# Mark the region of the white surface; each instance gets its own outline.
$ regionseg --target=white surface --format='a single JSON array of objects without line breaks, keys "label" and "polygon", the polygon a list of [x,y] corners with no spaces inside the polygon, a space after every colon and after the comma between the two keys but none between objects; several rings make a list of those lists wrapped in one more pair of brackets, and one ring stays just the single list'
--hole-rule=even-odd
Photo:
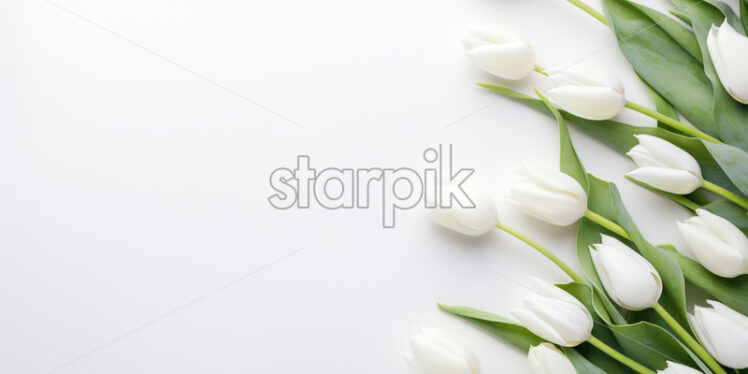
[{"label": "white surface", "polygon": [[[437,310],[435,302],[470,305],[501,313],[518,304],[531,275],[564,282],[564,274],[517,241],[499,232],[469,241],[427,223],[418,209],[399,214],[396,230],[380,228],[380,210],[274,210],[267,202],[269,173],[277,167],[294,165],[297,154],[309,154],[315,167],[422,167],[421,153],[427,146],[454,143],[456,164],[478,169],[474,182],[502,197],[510,174],[521,160],[553,164],[557,163],[557,136],[552,119],[472,85],[473,81],[495,81],[474,69],[463,55],[458,40],[466,23],[501,23],[521,31],[535,47],[540,66],[601,65],[622,75],[629,99],[649,103],[607,29],[562,0],[413,1],[167,1],[55,0],[70,13],[43,0],[2,0],[0,8],[0,301],[0,373],[410,373],[399,354],[418,325],[438,326],[476,350],[486,373],[528,373],[524,354]],[[678,207],[625,181],[620,175],[633,166],[629,161],[597,141],[572,129],[575,144],[589,171],[618,183],[630,211],[652,242],[678,242],[673,219],[686,217]],[[522,216],[502,204],[501,218],[551,247],[573,264],[574,227],[555,228]],[[297,126],[183,69],[190,70],[305,126]],[[624,117],[646,125],[653,122],[625,112]],[[664,10],[665,1],[645,1]]]}]

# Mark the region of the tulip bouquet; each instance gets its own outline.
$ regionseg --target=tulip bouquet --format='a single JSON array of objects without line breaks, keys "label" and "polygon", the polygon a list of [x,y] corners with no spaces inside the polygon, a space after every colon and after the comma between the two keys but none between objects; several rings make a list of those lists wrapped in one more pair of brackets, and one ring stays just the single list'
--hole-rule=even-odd
[{"label": "tulip bouquet", "polygon": [[[740,0],[740,15],[718,0],[670,0],[678,10],[670,11],[675,18],[629,0],[602,0],[604,15],[578,0],[567,0],[611,29],[621,50],[649,92],[656,109],[626,100],[622,83],[608,73],[582,72],[571,68],[546,70],[535,63],[535,52],[518,34],[493,26],[472,27],[463,42],[469,56],[478,67],[503,79],[519,79],[537,73],[542,79],[529,95],[495,84],[478,84],[550,115],[557,121],[561,148],[558,170],[546,170],[526,165],[516,176],[509,189],[509,201],[528,215],[557,226],[577,225],[576,249],[581,275],[557,256],[552,251],[498,219],[494,202],[489,196],[478,196],[474,210],[457,207],[428,210],[433,221],[466,235],[478,236],[497,228],[517,238],[558,266],[570,278],[570,283],[554,285],[539,280],[511,316],[501,316],[468,307],[438,305],[443,310],[472,323],[525,352],[534,373],[748,373],[748,152],[748,0]],[[637,167],[624,175],[631,181],[670,199],[694,214],[683,222],[675,222],[689,250],[647,242],[628,213],[615,185],[585,172],[568,134],[567,121],[629,156]],[[477,359],[455,343],[441,335],[427,343],[415,336],[409,361],[424,373],[478,373]],[[658,120],[657,127],[636,126],[612,120],[625,107]],[[686,310],[686,283],[706,292],[708,306],[696,306],[691,314]]]}]

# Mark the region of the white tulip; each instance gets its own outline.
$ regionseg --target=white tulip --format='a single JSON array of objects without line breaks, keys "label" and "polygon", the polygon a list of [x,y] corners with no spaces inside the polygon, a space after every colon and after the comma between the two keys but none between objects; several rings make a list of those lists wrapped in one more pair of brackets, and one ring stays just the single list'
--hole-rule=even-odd
[{"label": "white tulip", "polygon": [[602,243],[590,246],[590,252],[593,263],[606,291],[616,304],[628,310],[638,311],[654,307],[657,303],[662,293],[663,286],[660,276],[654,267],[643,257],[638,253],[615,238],[602,234]]},{"label": "white tulip", "polygon": [[748,239],[742,231],[729,221],[704,209],[696,209],[697,215],[682,222],[678,222],[678,228],[688,248],[695,259],[711,272],[722,277],[732,278],[744,274],[748,274]]},{"label": "white tulip", "polygon": [[703,374],[702,372],[693,368],[677,363],[668,360],[667,364],[668,364],[666,368],[662,370],[657,371],[658,374]]},{"label": "white tulip", "polygon": [[584,215],[587,209],[587,197],[583,187],[573,178],[556,170],[546,170],[540,171],[526,165],[516,173],[509,190],[509,201],[525,213],[534,217],[555,225],[564,226],[574,223]]},{"label": "white tulip", "polygon": [[577,116],[592,120],[604,120],[612,118],[619,113],[626,103],[623,84],[618,78],[605,72],[589,71],[581,71],[571,68],[562,70],[556,69],[550,69],[546,71],[549,75],[537,87],[554,105]]},{"label": "white tulip", "polygon": [[712,25],[707,38],[707,45],[713,64],[722,84],[730,95],[736,100],[744,104],[748,104],[748,74],[745,73],[748,68],[748,38],[738,33],[726,21],[719,27]]},{"label": "white tulip", "polygon": [[[452,201],[450,208],[440,207],[446,203],[436,204],[432,195],[425,197],[437,208],[426,208],[426,215],[434,222],[465,235],[472,236],[477,236],[482,235],[496,228],[498,221],[496,203],[490,195],[470,191],[469,195],[475,206],[473,208],[463,207],[456,201]],[[451,196],[449,190],[461,188],[460,187],[447,184],[441,184],[442,196]]]},{"label": "white tulip", "polygon": [[403,356],[410,366],[416,370],[419,374],[475,374],[479,373],[479,363],[476,357],[468,350],[443,335],[439,330],[424,327],[419,329],[419,334],[412,336],[411,341],[412,353],[403,353]]},{"label": "white tulip", "polygon": [[551,284],[534,278],[536,292],[528,295],[524,298],[524,308],[512,310],[511,314],[517,319],[520,324],[536,335],[546,340],[559,345],[571,347],[582,343],[589,339],[593,325],[592,316],[585,306],[570,294]]},{"label": "white tulip", "polygon": [[626,175],[663,191],[678,194],[687,194],[692,192],[702,185],[703,179],[699,164],[690,154],[678,147],[658,137],[647,135],[635,135],[640,142],[627,153],[639,167]]},{"label": "white tulip", "polygon": [[738,369],[748,368],[748,317],[741,314],[716,301],[706,300],[713,308],[696,306],[691,319],[693,328],[704,347],[718,362],[727,367]]},{"label": "white tulip", "polygon": [[480,69],[504,79],[514,80],[523,78],[532,72],[535,68],[535,53],[529,44],[525,42],[521,36],[509,30],[494,26],[477,25],[468,28],[468,35],[461,41],[467,50],[467,54]]},{"label": "white tulip", "polygon": [[542,343],[537,346],[531,347],[528,353],[528,358],[533,374],[576,374],[577,372],[569,359],[559,350],[554,345],[547,343]]}]

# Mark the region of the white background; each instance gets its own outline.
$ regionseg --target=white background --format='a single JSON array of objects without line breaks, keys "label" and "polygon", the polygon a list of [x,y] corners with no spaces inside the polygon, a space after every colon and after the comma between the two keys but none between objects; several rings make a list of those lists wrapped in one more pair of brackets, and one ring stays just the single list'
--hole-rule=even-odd
[{"label": "white background", "polygon": [[[0,373],[410,373],[399,353],[408,349],[408,338],[421,324],[441,328],[477,352],[486,373],[528,373],[525,354],[437,310],[435,302],[476,306],[502,315],[518,304],[532,275],[561,283],[566,277],[535,252],[499,231],[469,240],[433,226],[418,209],[399,213],[397,229],[383,230],[377,200],[369,210],[275,210],[268,204],[270,171],[279,167],[293,167],[298,154],[310,154],[313,167],[423,167],[422,150],[440,144],[454,144],[456,166],[477,168],[473,183],[502,200],[510,175],[523,160],[554,166],[557,162],[557,134],[553,119],[473,85],[477,81],[498,81],[470,66],[458,41],[466,24],[493,23],[520,31],[535,48],[539,65],[595,67],[615,70],[625,83],[628,99],[651,105],[606,27],[562,0],[342,1],[53,0],[1,0],[0,11]],[[572,128],[574,142],[588,171],[617,183],[631,212],[651,242],[678,242],[674,222],[687,214],[669,202],[622,179],[632,163],[608,147]],[[573,245],[575,227],[556,228],[525,217],[500,202],[501,219],[533,236],[576,266]],[[621,119],[652,126],[653,120],[622,112]],[[668,9],[664,1],[643,1],[659,9]],[[514,85],[527,90],[537,76]]]}]

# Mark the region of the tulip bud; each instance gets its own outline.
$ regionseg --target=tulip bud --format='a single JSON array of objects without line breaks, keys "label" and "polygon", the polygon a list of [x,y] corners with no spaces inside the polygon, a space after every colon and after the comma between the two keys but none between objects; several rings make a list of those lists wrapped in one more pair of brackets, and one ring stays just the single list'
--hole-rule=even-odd
[{"label": "tulip bud", "polygon": [[411,337],[412,353],[404,353],[403,355],[408,364],[420,374],[477,374],[479,371],[479,363],[476,357],[470,352],[445,336],[438,330],[426,327],[419,329],[419,334]]},{"label": "tulip bud", "polygon": [[658,374],[703,374],[702,372],[691,367],[676,363],[671,361],[667,361],[667,366],[665,369],[657,371]]},{"label": "tulip bud", "polygon": [[531,347],[528,353],[528,357],[533,374],[576,374],[577,372],[569,359],[559,350],[554,345],[547,343],[541,343],[540,345]]},{"label": "tulip bud", "polygon": [[545,71],[549,74],[537,87],[554,105],[577,116],[592,120],[605,120],[616,116],[625,105],[624,88],[622,82],[616,77],[607,73],[591,71],[578,71],[571,68],[562,70],[557,69]]},{"label": "tulip bud", "polygon": [[653,307],[657,304],[662,292],[663,286],[660,276],[654,267],[638,253],[615,238],[602,234],[602,244],[595,244],[590,247],[590,253],[596,270],[608,295],[620,306],[625,309],[637,311]]},{"label": "tulip bud", "polygon": [[[470,197],[475,206],[471,208],[469,207],[463,207],[456,201],[451,201],[451,206],[447,208],[436,204],[434,200],[434,196],[426,196],[427,201],[430,202],[430,206],[436,206],[436,208],[426,208],[426,215],[434,222],[465,235],[472,236],[477,236],[482,235],[496,228],[498,221],[496,203],[490,195],[471,192]],[[447,184],[441,184],[442,196],[451,196],[450,190],[460,189],[460,187]],[[442,201],[440,205],[444,205],[447,202]]]},{"label": "tulip bud", "polygon": [[494,26],[473,26],[468,28],[468,35],[461,41],[467,50],[467,54],[480,69],[504,79],[514,80],[523,78],[535,69],[535,55],[533,49],[517,33]]},{"label": "tulip bud", "polygon": [[744,104],[748,104],[748,74],[746,74],[746,67],[748,67],[748,38],[736,32],[725,19],[723,24],[719,27],[712,25],[707,38],[707,46],[714,66],[718,76],[722,84],[727,91],[735,100]]},{"label": "tulip bud", "polygon": [[525,213],[534,217],[555,225],[564,226],[570,225],[580,219],[585,213],[587,209],[587,196],[582,186],[573,178],[561,172],[546,170],[541,172],[524,164],[522,171],[518,171],[510,186],[509,201]]},{"label": "tulip bud", "polygon": [[748,346],[748,317],[741,314],[716,301],[706,300],[713,308],[696,306],[691,321],[693,328],[705,349],[720,363],[725,366],[736,369],[748,368],[748,354],[745,353]]},{"label": "tulip bud", "polygon": [[678,227],[688,248],[695,259],[711,272],[722,277],[731,278],[744,274],[748,274],[748,239],[742,231],[729,221],[704,209],[696,209],[697,216],[692,217],[682,222],[678,222]]},{"label": "tulip bud", "polygon": [[640,142],[627,153],[639,167],[626,175],[663,191],[678,194],[687,194],[692,192],[702,185],[703,179],[699,164],[690,154],[678,147],[660,138],[648,135],[635,135]]},{"label": "tulip bud", "polygon": [[523,326],[536,335],[546,340],[559,345],[571,347],[582,343],[589,339],[593,325],[592,316],[585,306],[570,294],[553,285],[535,278],[536,292],[528,295],[524,298],[524,309],[517,309],[510,312]]}]

